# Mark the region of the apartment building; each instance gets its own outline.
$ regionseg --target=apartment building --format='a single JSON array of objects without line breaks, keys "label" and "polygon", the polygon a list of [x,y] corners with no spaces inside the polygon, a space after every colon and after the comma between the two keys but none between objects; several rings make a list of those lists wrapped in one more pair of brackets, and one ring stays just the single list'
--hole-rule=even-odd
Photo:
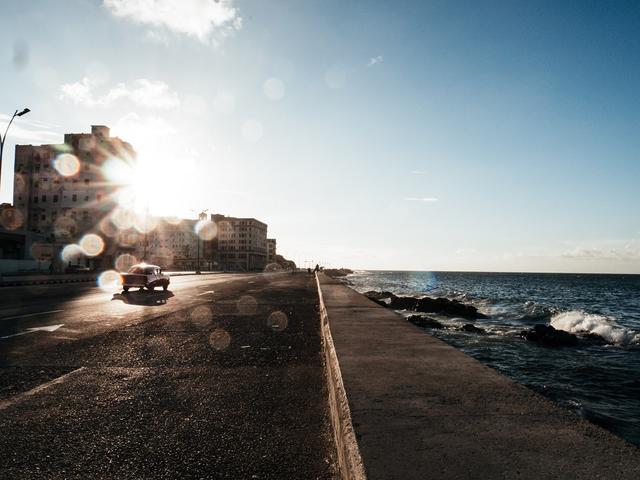
[{"label": "apartment building", "polygon": [[[121,186],[108,182],[100,168],[107,159],[114,156],[133,163],[136,155],[130,144],[116,137],[111,137],[109,127],[94,124],[90,133],[70,133],[64,135],[64,143],[45,145],[15,145],[14,207],[20,212],[24,229],[42,236],[49,247],[49,251],[58,251],[66,244],[76,242],[86,233],[96,233],[105,239],[104,253],[93,258],[77,259],[90,266],[99,267],[112,266],[117,255],[132,251],[130,247],[103,235],[98,225],[109,215],[116,205],[114,195]],[[57,270],[65,266],[58,265]]]},{"label": "apartment building", "polygon": [[212,259],[215,267],[221,270],[250,271],[264,270],[267,263],[267,224],[253,218],[244,218],[230,217],[219,214],[213,214],[210,219],[216,226],[217,236],[211,241],[206,243],[206,257]]},{"label": "apartment building", "polygon": [[147,245],[145,250],[145,235],[140,235],[137,243],[135,254],[136,258],[168,269],[187,270],[195,270],[200,259],[200,269],[213,269],[211,258],[205,256],[205,242],[196,235],[195,230],[197,221],[189,219],[155,218],[151,222],[155,227],[146,236]]}]

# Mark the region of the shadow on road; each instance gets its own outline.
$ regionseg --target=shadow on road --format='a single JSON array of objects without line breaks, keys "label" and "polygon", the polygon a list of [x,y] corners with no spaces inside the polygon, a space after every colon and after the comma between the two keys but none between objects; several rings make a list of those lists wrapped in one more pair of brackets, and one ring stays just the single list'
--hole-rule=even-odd
[{"label": "shadow on road", "polygon": [[149,292],[142,290],[138,291],[123,293],[117,293],[113,295],[112,300],[120,300],[127,304],[149,306],[157,306],[166,304],[169,298],[173,297],[174,295],[171,291],[153,292]]}]

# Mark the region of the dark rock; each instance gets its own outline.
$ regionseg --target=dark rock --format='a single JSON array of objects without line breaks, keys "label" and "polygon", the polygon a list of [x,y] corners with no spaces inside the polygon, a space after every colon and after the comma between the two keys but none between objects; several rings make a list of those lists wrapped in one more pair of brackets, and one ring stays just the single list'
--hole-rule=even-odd
[{"label": "dark rock", "polygon": [[570,346],[575,346],[578,342],[577,336],[568,332],[562,330],[558,330],[549,325],[537,324],[531,330],[522,332],[521,334],[526,340],[538,343],[543,345],[555,347]]},{"label": "dark rock", "polygon": [[441,323],[436,320],[429,317],[425,317],[420,315],[414,315],[407,317],[407,320],[417,326],[424,328],[442,329],[444,327]]},{"label": "dark rock", "polygon": [[466,324],[460,329],[462,330],[471,333],[481,334],[485,334],[486,332],[487,331],[482,328],[474,326],[476,325],[470,324]]},{"label": "dark rock", "polygon": [[364,295],[371,299],[375,299],[380,300],[387,298],[391,299],[396,297],[393,293],[386,291],[379,292],[377,291],[368,291],[364,293]]},{"label": "dark rock", "polygon": [[397,310],[416,310],[416,305],[417,299],[410,297],[399,297],[395,296],[391,298],[390,307]]},{"label": "dark rock", "polygon": [[418,311],[428,313],[437,313],[452,316],[458,316],[463,318],[474,319],[478,318],[482,319],[488,317],[481,313],[473,306],[464,304],[455,300],[451,300],[444,298],[432,298],[427,297],[417,300],[415,309]]}]

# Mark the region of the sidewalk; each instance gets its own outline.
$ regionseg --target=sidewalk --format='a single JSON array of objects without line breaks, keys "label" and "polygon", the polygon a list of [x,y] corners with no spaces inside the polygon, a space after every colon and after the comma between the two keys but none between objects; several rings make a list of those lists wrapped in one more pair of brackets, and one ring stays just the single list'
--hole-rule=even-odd
[{"label": "sidewalk", "polygon": [[601,428],[573,415],[432,336],[328,276],[320,275],[321,288],[363,464],[368,479],[587,479],[640,479],[640,450]]}]

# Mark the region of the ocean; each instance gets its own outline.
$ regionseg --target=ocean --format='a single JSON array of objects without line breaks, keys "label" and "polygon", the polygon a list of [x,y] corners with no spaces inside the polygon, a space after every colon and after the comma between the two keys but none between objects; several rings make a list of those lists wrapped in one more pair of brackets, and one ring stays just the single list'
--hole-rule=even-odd
[{"label": "ocean", "polygon": [[[485,335],[459,330],[468,320],[428,314],[446,327],[442,329],[425,329],[430,333],[520,383],[538,392],[571,411],[609,430],[630,442],[640,446],[640,275],[566,274],[374,271],[357,271],[342,280],[361,293],[372,290],[389,291],[398,295],[444,297],[472,305],[490,318],[474,320],[473,324],[485,330]],[[522,339],[521,332],[532,328],[536,324],[544,324],[579,335],[578,346],[557,348],[547,347]],[[413,313],[400,312],[407,316]]]}]

